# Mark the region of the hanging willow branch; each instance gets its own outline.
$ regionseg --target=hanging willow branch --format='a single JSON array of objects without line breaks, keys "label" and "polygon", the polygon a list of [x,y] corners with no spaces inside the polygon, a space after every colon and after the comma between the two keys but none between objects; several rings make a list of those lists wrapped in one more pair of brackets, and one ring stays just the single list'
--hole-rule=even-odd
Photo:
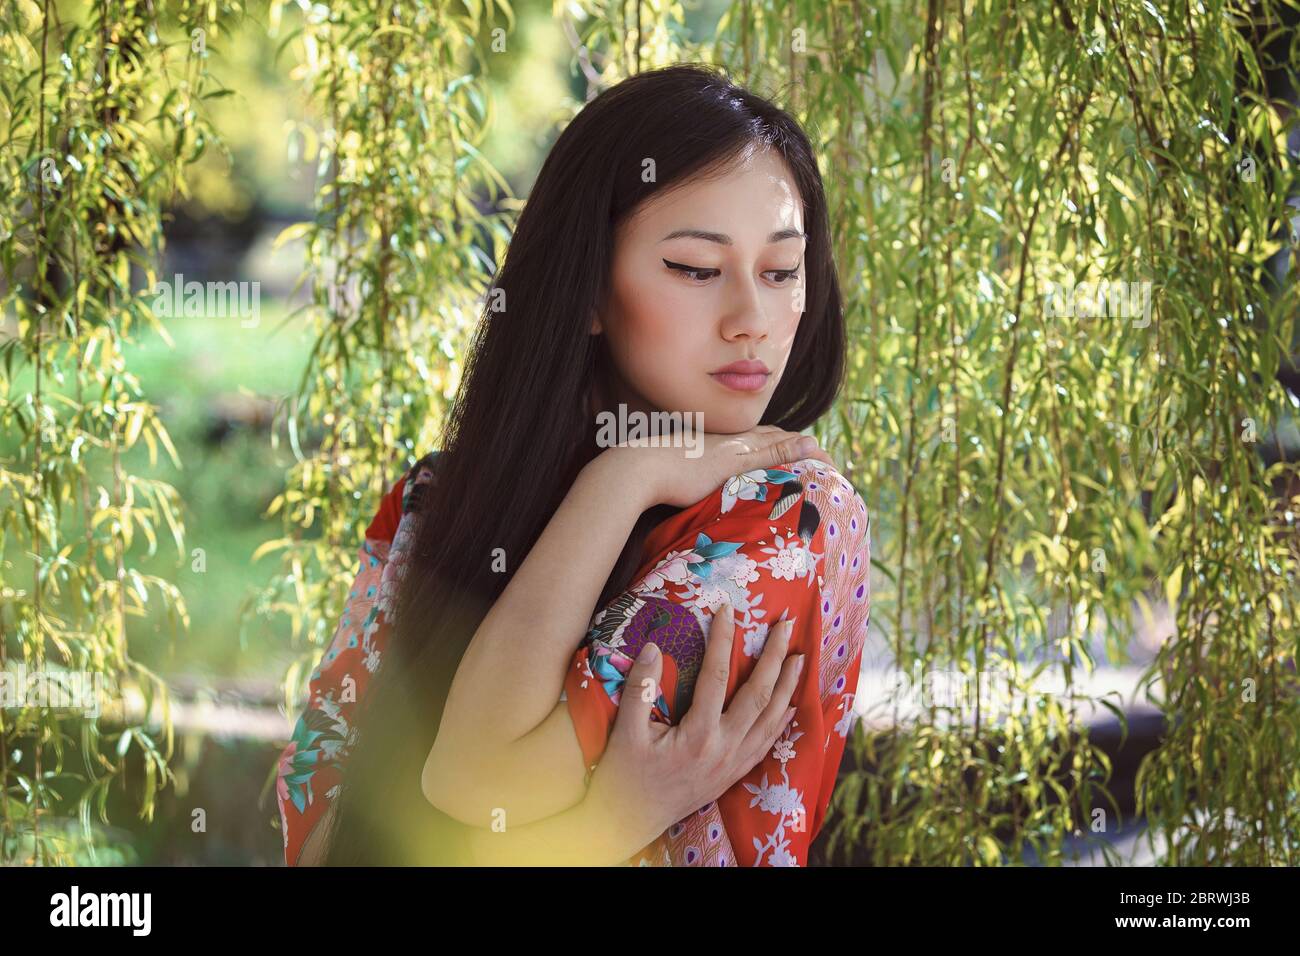
[{"label": "hanging willow branch", "polygon": [[[150,307],[162,250],[162,208],[183,191],[182,170],[199,156],[211,135],[201,115],[203,100],[223,93],[204,70],[207,45],[218,33],[217,8],[209,3],[172,4],[165,18],[148,0],[101,0],[74,7],[76,17],[61,21],[56,3],[23,0],[0,14],[0,173],[4,186],[0,207],[0,315],[0,430],[7,438],[0,450],[0,668],[105,691],[70,712],[25,699],[0,711],[0,863],[67,864],[103,843],[90,824],[92,807],[105,824],[107,790],[116,781],[127,783],[128,759],[142,766],[142,781],[129,781],[142,817],[151,818],[157,791],[168,779],[173,742],[166,685],[131,656],[132,622],[159,607],[175,629],[189,626],[186,607],[177,583],[136,569],[165,532],[184,555],[181,503],[174,487],[128,468],[126,455],[141,442],[154,466],[160,447],[179,465],[168,433],[125,363],[123,347],[146,332],[167,333]],[[66,825],[71,804],[78,806],[79,829]],[[132,718],[131,699],[142,701],[144,718]],[[115,736],[101,740],[108,720]]]},{"label": "hanging willow branch", "polygon": [[[280,516],[285,533],[261,546],[256,556],[279,551],[283,571],[251,606],[251,613],[287,615],[300,652],[285,676],[286,707],[293,712],[305,680],[332,633],[352,578],[353,543],[361,541],[378,499],[419,456],[433,450],[459,377],[462,355],[482,298],[510,234],[506,214],[495,210],[507,185],[479,151],[488,124],[486,80],[492,57],[510,55],[492,50],[490,30],[498,25],[494,3],[458,12],[448,5],[397,0],[355,1],[314,7],[296,37],[309,109],[320,125],[316,219],[288,227],[278,241],[302,240],[308,258],[300,284],[309,283],[313,299],[304,311],[315,333],[310,360],[282,417],[295,462],[267,514]],[[511,28],[514,15],[501,6]]]},{"label": "hanging willow branch", "polygon": [[[1062,863],[1068,839],[1119,827],[1107,756],[1082,733],[1085,712],[1124,714],[1114,700],[1085,691],[1100,650],[1116,665],[1130,660],[1141,618],[1166,601],[1176,619],[1141,684],[1164,713],[1171,733],[1143,767],[1137,797],[1161,860],[1296,862],[1298,772],[1292,760],[1300,720],[1295,687],[1296,448],[1281,449],[1297,401],[1277,380],[1293,344],[1294,286],[1270,287],[1262,263],[1278,253],[1291,182],[1284,115],[1264,89],[1263,64],[1254,36],[1280,17],[1279,4],[1256,4],[1251,25],[1225,2],[1157,11],[1142,1],[1038,6],[931,1],[920,19],[904,4],[736,2],[702,43],[690,41],[678,5],[582,0],[554,6],[592,90],[643,69],[689,58],[718,63],[799,115],[822,152],[852,339],[849,384],[822,431],[874,512],[875,626],[883,661],[902,676],[951,669],[972,680],[975,695],[902,718],[898,699],[862,703],[897,716],[888,732],[860,727],[826,830],[826,858],[887,864]],[[285,575],[259,607],[288,614],[306,647],[285,688],[290,706],[343,603],[347,552],[382,489],[437,435],[472,307],[508,234],[507,222],[482,217],[470,196],[495,198],[496,177],[473,148],[487,124],[483,85],[493,6],[438,9],[391,1],[319,7],[302,34],[306,78],[324,125],[317,221],[290,230],[308,246],[318,342],[287,421],[298,462],[271,510],[284,516]],[[1095,313],[1062,307],[1060,289],[1123,289]],[[1002,678],[1011,707],[984,696],[980,675]],[[1065,691],[1034,694],[1034,680],[1056,675]]]},{"label": "hanging willow branch", "polygon": [[[905,719],[897,695],[859,707],[898,726],[860,728],[828,822],[825,859],[883,864],[1061,863],[1068,838],[1088,836],[1115,863],[1102,837],[1119,827],[1106,755],[1082,736],[1085,712],[1123,714],[1115,701],[1082,690],[1100,648],[1115,665],[1129,661],[1141,618],[1166,601],[1177,621],[1142,679],[1141,694],[1163,710],[1170,734],[1143,765],[1136,795],[1156,857],[1169,863],[1296,863],[1300,834],[1294,754],[1300,722],[1296,674],[1297,444],[1282,445],[1300,402],[1278,379],[1294,345],[1295,284],[1272,287],[1264,263],[1282,250],[1293,178],[1285,144],[1293,106],[1269,102],[1263,71],[1294,76],[1296,52],[1267,62],[1257,42],[1286,15],[1281,4],[1253,5],[1249,24],[1233,4],[1163,6],[1132,2],[986,5],[934,0],[920,18],[904,5],[795,4],[790,18],[753,2],[732,5],[711,48],[739,79],[767,91],[798,87],[785,99],[835,161],[825,167],[854,350],[841,410],[823,430],[873,511],[874,642],[899,677],[954,672],[968,679],[971,696],[927,704]],[[1106,290],[1124,290],[1093,312],[1061,307],[1061,289]],[[981,673],[1005,679],[1012,706],[982,697]],[[1034,693],[1034,678],[1061,677],[1056,693]]]}]

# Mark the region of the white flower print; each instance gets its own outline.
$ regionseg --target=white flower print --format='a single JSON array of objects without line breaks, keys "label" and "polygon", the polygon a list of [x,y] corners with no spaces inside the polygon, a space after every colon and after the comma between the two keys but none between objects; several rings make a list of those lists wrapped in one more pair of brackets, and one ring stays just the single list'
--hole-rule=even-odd
[{"label": "white flower print", "polygon": [[744,634],[744,654],[749,657],[756,657],[761,655],[770,631],[770,625],[761,622],[756,628]]},{"label": "white flower print", "polygon": [[693,551],[672,551],[632,589],[638,593],[666,587],[670,583],[679,585],[685,583],[690,575],[689,565],[701,562],[703,559]]},{"label": "white flower print", "polygon": [[[796,755],[792,744],[804,735],[803,731],[794,729],[800,724],[797,718],[792,719],[783,732],[782,736],[778,739],[777,744],[786,743],[790,745],[788,750],[783,750],[779,754],[775,746],[772,753],[773,757],[781,762],[784,770],[784,765]],[[789,756],[781,756],[782,752]]]},{"label": "white flower print", "polygon": [[842,737],[846,737],[852,728],[854,722],[855,714],[852,706],[855,695],[851,693],[841,694],[841,701],[838,708],[843,711],[843,715],[834,726],[835,731]]},{"label": "white flower print", "polygon": [[795,754],[792,742],[783,738],[775,742],[772,755],[777,759],[784,763],[793,758]]},{"label": "white flower print", "polygon": [[795,730],[798,721],[793,719],[774,746],[770,756],[780,762],[782,780],[769,782],[768,774],[764,773],[758,786],[745,783],[745,788],[755,795],[749,806],[778,815],[778,821],[764,843],[755,837],[753,842],[757,852],[754,865],[760,865],[767,853],[769,866],[798,866],[797,858],[789,852],[790,839],[786,835],[786,826],[806,817],[803,794],[790,785],[787,763],[796,757],[794,743],[804,732]]},{"label": "white flower print", "polygon": [[807,550],[803,547],[802,540],[797,537],[784,538],[779,534],[774,537],[775,547],[762,548],[764,553],[772,555],[763,565],[770,569],[774,578],[793,581],[808,576],[813,563]]},{"label": "white flower print", "polygon": [[[338,716],[338,705],[329,699],[328,703],[334,712],[328,715],[334,720],[333,730],[344,739],[322,739],[319,743],[322,761],[337,760],[341,752],[347,749],[347,744],[354,731],[345,720]],[[328,713],[325,706],[321,706],[322,712]]]},{"label": "white flower print", "polygon": [[709,581],[701,584],[694,602],[698,608],[706,608],[715,613],[725,601],[730,600],[734,606],[739,603],[734,595],[720,585]]},{"label": "white flower print", "polygon": [[756,795],[750,803],[750,807],[757,806],[765,812],[782,815],[793,813],[802,805],[802,799],[798,791],[789,787],[788,781],[768,783],[768,774],[764,774],[758,786],[745,783],[745,788]]},{"label": "white flower print", "polygon": [[329,696],[321,696],[318,698],[317,707],[324,715],[328,717],[338,725],[344,725],[338,703],[333,700],[331,691]]},{"label": "white flower print", "polygon": [[747,589],[747,585],[758,580],[757,562],[747,556],[742,552],[738,551],[732,554],[716,559],[713,563],[713,571],[710,577],[717,577],[733,585],[742,592]]},{"label": "white flower print", "polygon": [[725,514],[731,510],[737,500],[755,500],[767,481],[767,469],[758,469],[733,476],[727,480],[723,487],[721,503],[721,512]]},{"label": "white flower print", "polygon": [[774,867],[798,867],[797,859],[789,852],[788,845],[788,840],[773,848],[772,852],[769,856],[769,863]]}]

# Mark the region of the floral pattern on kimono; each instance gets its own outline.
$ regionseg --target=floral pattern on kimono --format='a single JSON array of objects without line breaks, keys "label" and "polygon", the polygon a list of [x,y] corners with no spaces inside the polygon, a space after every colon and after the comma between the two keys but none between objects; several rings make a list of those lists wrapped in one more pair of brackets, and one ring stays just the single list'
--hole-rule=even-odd
[{"label": "floral pattern on kimono", "polygon": [[330,645],[316,669],[310,674],[308,701],[278,762],[277,794],[286,864],[295,865],[308,835],[320,821],[337,794],[351,736],[356,705],[379,666],[386,643],[392,604],[405,564],[404,556],[414,539],[421,497],[436,475],[439,451],[422,457],[390,490],[366,531],[360,550],[357,574]]},{"label": "floral pattern on kimono", "polygon": [[795,618],[788,653],[807,655],[792,702],[797,711],[764,760],[717,799],[681,820],[627,862],[635,865],[806,866],[809,845],[820,831],[854,717],[853,705],[870,614],[869,510],[847,480],[823,462],[808,460],[733,476],[710,496],[658,525],[647,539],[635,584],[595,614],[589,631],[570,664],[564,692],[589,771],[594,769],[608,741],[628,670],[645,644],[654,641],[664,653],[659,693],[650,719],[676,724],[689,706],[713,613],[729,600],[733,607],[736,625],[725,702],[751,673],[772,626],[783,618]]},{"label": "floral pattern on kimono", "polygon": [[[628,667],[649,634],[664,651],[661,689],[651,719],[676,722],[689,704],[711,615],[727,597],[735,607],[737,630],[726,699],[751,671],[771,625],[784,616],[797,617],[789,651],[808,655],[793,702],[797,713],[763,762],[720,797],[679,823],[626,862],[633,865],[802,865],[809,845],[819,831],[853,717],[853,701],[870,609],[868,513],[859,496],[838,473],[814,459],[730,477],[714,494],[655,527],[645,545],[636,584],[596,613],[575,655],[559,699],[566,702],[588,767],[595,767],[607,741]],[[296,865],[304,843],[337,795],[357,704],[382,660],[393,602],[419,522],[418,502],[436,476],[438,451],[422,458],[390,489],[364,536],[357,575],[329,648],[310,678],[308,702],[278,763],[277,790],[286,863]]]}]

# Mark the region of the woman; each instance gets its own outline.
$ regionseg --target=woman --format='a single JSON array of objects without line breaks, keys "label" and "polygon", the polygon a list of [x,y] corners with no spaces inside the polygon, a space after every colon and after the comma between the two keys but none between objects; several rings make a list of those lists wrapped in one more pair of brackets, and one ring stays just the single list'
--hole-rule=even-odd
[{"label": "woman", "polygon": [[[736,865],[801,865],[824,816],[848,731],[869,611],[867,510],[815,441],[796,435],[830,408],[843,374],[845,336],[822,185],[809,141],[789,115],[705,67],[678,66],[633,76],[587,103],[553,146],[523,211],[474,342],[440,453],[423,459],[389,492],[367,534],[358,581],[330,649],[312,678],[310,702],[281,761],[278,790],[288,863],[620,863]],[[604,446],[595,424],[600,413],[653,415],[666,410],[704,421],[704,435],[681,431],[656,447]]]}]

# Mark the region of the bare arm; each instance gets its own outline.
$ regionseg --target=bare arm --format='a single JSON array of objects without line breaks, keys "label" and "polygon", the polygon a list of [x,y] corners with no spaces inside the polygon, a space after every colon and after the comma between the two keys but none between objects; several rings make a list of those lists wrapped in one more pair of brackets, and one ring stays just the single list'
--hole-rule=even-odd
[{"label": "bare arm", "polygon": [[616,808],[603,806],[593,795],[557,814],[523,825],[509,824],[501,832],[475,827],[468,830],[469,853],[475,866],[517,865],[614,866],[623,863],[658,837],[663,826],[647,825],[645,819],[630,819]]},{"label": "bare arm", "polygon": [[[602,587],[639,516],[649,505],[597,456],[581,473],[535,544],[474,635],[452,681],[439,731],[425,766],[424,785],[433,803],[458,820],[477,826],[490,808],[505,805],[510,818],[528,822],[573,805],[582,798],[584,767],[580,748],[565,705],[558,702],[569,662],[589,624]],[[500,689],[511,689],[504,707]]]},{"label": "bare arm", "polygon": [[423,786],[428,800],[458,821],[480,828],[496,807],[503,807],[512,821],[525,824],[573,806],[583,798],[584,758],[565,703],[557,703],[571,658],[588,626],[600,592],[635,523],[645,509],[660,500],[684,508],[717,487],[729,475],[802,457],[798,435],[768,425],[739,436],[715,436],[701,459],[684,458],[675,448],[637,449],[632,459],[625,449],[607,449],[585,467],[517,572],[481,623],[453,677],[439,732],[424,765]]},{"label": "bare arm", "polygon": [[422,783],[426,796],[442,811],[460,822],[476,827],[491,827],[491,814],[498,808],[504,810],[511,821],[527,824],[575,806],[584,798],[586,769],[580,743],[565,702],[559,701],[539,726],[525,737],[492,754],[480,753],[473,769],[444,769],[432,759],[426,761]]},{"label": "bare arm", "polygon": [[[516,741],[538,727],[554,708],[562,688],[567,665],[588,626],[602,587],[641,513],[648,507],[633,490],[622,486],[616,471],[602,466],[608,460],[600,455],[584,468],[520,567],[481,623],[458,666],[448,694],[442,725],[454,736],[468,732],[476,747],[502,745]],[[502,707],[498,692],[504,686],[512,689],[508,707]]]},{"label": "bare arm", "polygon": [[[654,840],[662,829],[657,822],[644,822],[638,827],[638,820],[604,805],[601,793],[593,793],[561,812],[535,822],[517,823],[506,817],[504,830],[496,831],[484,826],[470,826],[466,835],[472,866],[515,865],[612,866],[621,864]],[[305,841],[297,862],[301,866],[317,866],[323,863],[328,847],[327,835],[335,810],[333,804]]]}]

